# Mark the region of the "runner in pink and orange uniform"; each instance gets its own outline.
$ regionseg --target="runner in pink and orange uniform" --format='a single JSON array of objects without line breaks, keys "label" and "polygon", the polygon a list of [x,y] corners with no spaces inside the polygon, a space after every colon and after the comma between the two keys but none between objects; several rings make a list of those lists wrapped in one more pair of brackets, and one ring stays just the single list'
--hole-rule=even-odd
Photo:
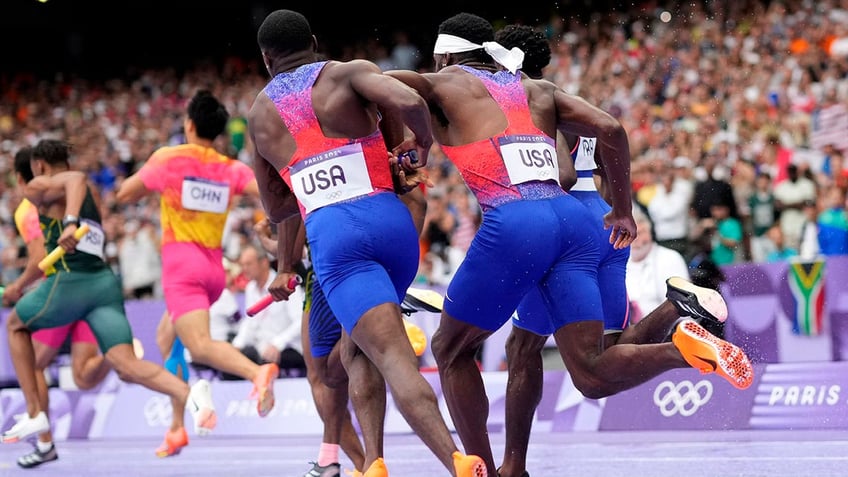
[{"label": "runner in pink and orange uniform", "polygon": [[[217,152],[213,147],[214,140],[224,131],[229,115],[224,106],[209,91],[201,90],[189,101],[184,126],[187,144],[163,147],[154,152],[141,169],[122,183],[117,195],[118,201],[124,203],[133,202],[153,192],[161,193],[161,207],[163,287],[167,311],[162,320],[170,318],[177,336],[190,353],[193,361],[252,381],[258,401],[257,410],[260,416],[266,416],[274,406],[273,384],[280,371],[276,364],[259,365],[251,361],[228,342],[211,340],[209,328],[209,308],[218,298],[227,284],[223,264],[222,240],[226,218],[236,196],[246,194],[258,197],[258,188],[251,167]],[[171,427],[156,454],[162,457],[177,454],[188,442],[180,409],[175,409]]]}]

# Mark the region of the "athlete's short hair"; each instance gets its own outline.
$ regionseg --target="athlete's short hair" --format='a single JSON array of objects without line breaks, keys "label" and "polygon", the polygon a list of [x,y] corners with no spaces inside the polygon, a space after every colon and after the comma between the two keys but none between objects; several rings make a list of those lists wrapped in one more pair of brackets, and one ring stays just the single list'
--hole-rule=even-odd
[{"label": "athlete's short hair", "polygon": [[194,123],[198,137],[209,140],[213,140],[219,136],[224,131],[229,120],[229,114],[223,104],[208,90],[202,89],[195,93],[189,102],[187,108],[187,113],[189,118]]},{"label": "athlete's short hair", "polygon": [[505,26],[496,32],[494,40],[509,50],[514,47],[520,48],[525,54],[522,69],[524,73],[533,78],[541,78],[543,75],[543,68],[548,65],[551,59],[551,52],[550,45],[545,35],[528,25],[511,24]]},{"label": "athlete's short hair", "polygon": [[71,147],[69,143],[61,140],[51,139],[42,139],[34,146],[31,152],[31,158],[37,160],[44,160],[48,165],[68,164],[69,160]]},{"label": "athlete's short hair", "polygon": [[[439,26],[438,33],[456,36],[476,44],[480,44],[487,42],[494,41],[495,35],[494,29],[491,23],[484,18],[474,14],[464,12],[455,15],[443,21]],[[451,54],[466,58],[473,59],[490,64],[493,60],[482,48],[463,53],[457,53]]]},{"label": "athlete's short hair", "polygon": [[14,169],[16,173],[20,174],[26,183],[32,180],[34,177],[31,166],[32,150],[32,146],[24,146],[15,153],[14,160]]},{"label": "athlete's short hair", "polygon": [[310,48],[313,43],[313,34],[309,23],[305,16],[292,10],[280,9],[269,14],[260,26],[257,35],[257,42],[262,51],[275,56],[304,50]]}]

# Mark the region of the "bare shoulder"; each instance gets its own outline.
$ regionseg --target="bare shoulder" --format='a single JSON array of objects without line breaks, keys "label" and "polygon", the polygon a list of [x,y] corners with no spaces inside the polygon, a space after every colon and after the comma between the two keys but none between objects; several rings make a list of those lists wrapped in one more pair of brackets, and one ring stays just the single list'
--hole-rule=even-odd
[{"label": "bare shoulder", "polygon": [[522,77],[522,83],[528,93],[545,94],[553,94],[558,91],[563,92],[555,83],[545,79],[535,79],[525,76]]},{"label": "bare shoulder", "polygon": [[253,130],[262,125],[263,120],[268,118],[275,111],[275,107],[269,96],[263,90],[258,93],[248,113],[248,129]]},{"label": "bare shoulder", "polygon": [[344,78],[348,78],[354,75],[363,74],[381,74],[382,72],[378,65],[371,61],[363,59],[356,59],[347,61],[328,61],[322,74],[326,74],[337,79]]}]

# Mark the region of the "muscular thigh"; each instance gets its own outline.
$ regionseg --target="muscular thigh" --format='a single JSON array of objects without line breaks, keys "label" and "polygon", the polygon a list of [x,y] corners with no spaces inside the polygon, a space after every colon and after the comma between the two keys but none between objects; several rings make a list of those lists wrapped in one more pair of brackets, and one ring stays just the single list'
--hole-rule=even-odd
[{"label": "muscular thigh", "polygon": [[446,313],[457,320],[490,331],[498,330],[511,316],[524,296],[539,283],[559,255],[558,230],[558,218],[544,201],[520,201],[501,206],[486,213],[481,226],[472,242],[464,260],[458,269],[447,290],[444,307]]},{"label": "muscular thigh", "polygon": [[314,269],[331,310],[349,334],[361,317],[374,307],[387,303],[399,304],[417,271],[419,251],[417,233],[408,210],[394,194],[379,194],[374,196],[347,203],[334,205],[317,210],[307,217],[306,226]]}]

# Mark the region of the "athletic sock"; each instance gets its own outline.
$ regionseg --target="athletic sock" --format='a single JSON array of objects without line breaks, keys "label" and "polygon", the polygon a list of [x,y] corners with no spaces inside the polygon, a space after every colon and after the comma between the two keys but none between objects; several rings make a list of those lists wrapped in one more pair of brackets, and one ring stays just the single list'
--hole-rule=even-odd
[{"label": "athletic sock", "polygon": [[44,453],[48,452],[53,446],[53,445],[52,441],[48,442],[43,442],[39,440],[38,440],[36,444],[37,448],[39,452]]},{"label": "athletic sock", "polygon": [[340,445],[336,444],[322,443],[320,447],[318,458],[318,465],[322,467],[326,466],[331,464],[338,463]]}]

